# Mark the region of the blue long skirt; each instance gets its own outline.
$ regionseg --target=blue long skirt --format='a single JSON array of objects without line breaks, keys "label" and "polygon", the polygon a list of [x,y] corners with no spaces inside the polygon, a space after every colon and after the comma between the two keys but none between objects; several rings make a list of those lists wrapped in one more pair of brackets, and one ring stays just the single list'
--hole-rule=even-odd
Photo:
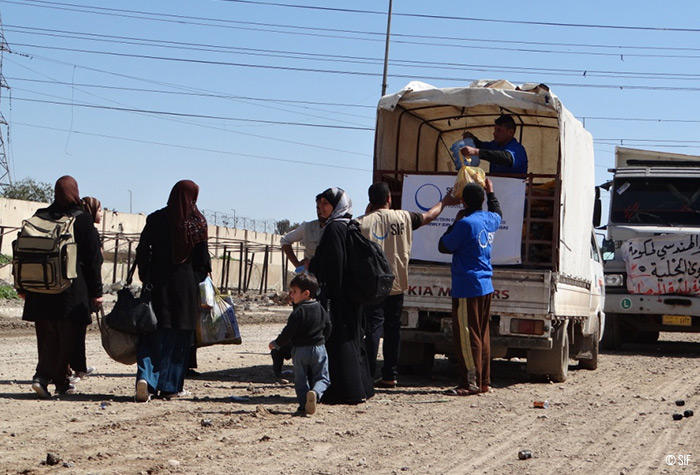
[{"label": "blue long skirt", "polygon": [[193,340],[194,332],[189,330],[159,329],[154,332],[141,337],[137,357],[137,366],[136,381],[143,379],[147,381],[150,394],[168,394],[177,393],[183,390],[185,375],[187,368],[190,346]]}]

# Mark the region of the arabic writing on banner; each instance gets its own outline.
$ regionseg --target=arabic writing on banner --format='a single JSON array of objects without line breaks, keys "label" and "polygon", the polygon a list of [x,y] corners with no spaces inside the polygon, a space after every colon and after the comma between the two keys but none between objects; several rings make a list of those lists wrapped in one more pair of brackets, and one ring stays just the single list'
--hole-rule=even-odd
[{"label": "arabic writing on banner", "polygon": [[[521,264],[521,248],[523,217],[525,196],[525,180],[513,178],[491,177],[494,187],[494,191],[503,213],[501,225],[495,235],[491,259],[493,265]],[[455,177],[447,175],[405,175],[402,193],[402,209],[422,213],[427,211],[447,194],[454,184]],[[450,206],[433,222],[414,231],[411,255],[411,259],[435,262],[451,263],[451,255],[438,252],[438,242],[448,226],[452,223],[461,206]]]},{"label": "arabic writing on banner", "polygon": [[623,258],[626,263],[627,273],[627,288],[630,293],[641,294],[700,294],[700,247],[699,236],[694,234],[670,234],[645,238],[635,238],[624,242],[621,249]]}]

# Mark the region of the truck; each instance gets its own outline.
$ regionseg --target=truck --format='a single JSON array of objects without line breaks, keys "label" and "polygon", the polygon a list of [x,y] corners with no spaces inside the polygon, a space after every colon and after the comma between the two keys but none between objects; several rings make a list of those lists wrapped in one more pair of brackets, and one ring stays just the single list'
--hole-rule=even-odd
[{"label": "truck", "polygon": [[624,342],[651,343],[659,339],[659,332],[700,332],[700,156],[695,156],[618,147],[615,152],[615,168],[609,170],[613,175],[612,180],[602,186],[610,192],[609,215],[603,247],[605,280],[607,292],[605,307],[607,316],[603,348],[617,350]]},{"label": "truck", "polygon": [[[467,130],[482,138],[491,135],[496,117],[509,113],[517,122],[516,138],[524,145],[529,157],[528,174],[488,174],[488,162],[478,164],[494,182],[504,217],[493,244],[494,290],[491,306],[490,335],[492,358],[527,358],[526,371],[536,379],[561,382],[567,379],[570,358],[578,360],[580,368],[597,369],[599,345],[605,323],[603,261],[594,231],[601,219],[600,195],[596,194],[592,137],[545,84],[525,84],[516,86],[505,80],[478,80],[465,87],[437,88],[423,82],[413,81],[399,91],[382,97],[378,105],[374,152],[373,180],[389,183],[394,207],[418,211],[426,209],[421,201],[433,203],[450,191],[457,173],[450,148]],[[427,226],[416,229],[409,267],[409,289],[405,292],[402,322],[400,366],[430,374],[436,354],[455,355],[451,329],[450,256],[437,254],[438,240],[457,212],[457,206]],[[420,197],[428,192],[431,199]]]}]

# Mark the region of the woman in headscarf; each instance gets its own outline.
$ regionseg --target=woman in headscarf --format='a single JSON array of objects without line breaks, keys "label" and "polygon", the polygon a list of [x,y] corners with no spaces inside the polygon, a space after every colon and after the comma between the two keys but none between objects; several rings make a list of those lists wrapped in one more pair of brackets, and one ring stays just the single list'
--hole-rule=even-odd
[{"label": "woman in headscarf", "polygon": [[[69,361],[68,375],[70,382],[74,384],[96,371],[96,368],[92,366],[87,366],[85,342],[87,328],[88,324],[81,327],[81,328],[76,338],[74,350],[72,352]],[[97,225],[101,222],[102,214],[101,202],[97,198],[91,197],[82,197],[81,202],[82,208],[84,212],[91,216],[94,224]]]},{"label": "woman in headscarf", "polygon": [[148,215],[136,252],[136,260],[142,286],[152,285],[152,305],[158,321],[158,327],[155,332],[142,337],[137,354],[136,402],[147,402],[154,393],[168,399],[188,394],[183,388],[190,346],[193,342],[196,319],[199,305],[195,286],[212,270],[207,244],[208,237],[206,220],[196,205],[199,188],[193,181],[183,180],[176,183],[171,192],[166,207]]},{"label": "woman in headscarf", "polygon": [[81,212],[81,205],[77,182],[70,176],[63,176],[57,180],[54,191],[55,201],[47,208],[36,212],[47,213],[54,217],[67,216],[71,215],[75,217],[73,231],[78,254],[77,277],[72,281],[71,286],[60,294],[47,294],[28,291],[24,293],[25,301],[22,319],[28,321],[35,321],[39,359],[31,387],[42,398],[48,399],[52,396],[48,389],[48,383],[54,382],[57,394],[69,394],[75,392],[75,387],[70,383],[66,370],[69,364],[69,359],[82,328],[91,323],[91,311],[100,308],[102,304],[102,291],[101,270],[102,258],[98,234],[89,215]]},{"label": "woman in headscarf", "polygon": [[362,322],[361,306],[349,298],[347,290],[353,283],[345,280],[347,225],[352,217],[352,201],[341,188],[329,188],[316,197],[318,216],[326,220],[323,234],[310,265],[309,269],[318,279],[320,286],[319,301],[328,302],[333,330],[326,344],[329,360],[329,368],[331,384],[323,397],[322,402],[332,404],[356,404],[364,401],[374,395],[373,383],[371,377],[362,339],[364,334]]}]

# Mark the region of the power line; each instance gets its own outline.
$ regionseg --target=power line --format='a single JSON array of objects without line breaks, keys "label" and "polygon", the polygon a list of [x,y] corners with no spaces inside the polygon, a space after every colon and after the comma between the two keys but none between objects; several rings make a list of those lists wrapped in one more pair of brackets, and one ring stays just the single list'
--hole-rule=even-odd
[{"label": "power line", "polygon": [[[121,108],[84,104],[74,104],[55,101],[46,101],[21,98],[15,98],[15,100],[53,104],[56,105],[73,106],[131,112],[136,112],[159,115],[167,115],[206,118],[223,119],[221,117],[160,111],[153,111]],[[657,143],[690,144],[700,144],[700,140],[687,140],[655,139],[643,138],[645,139],[629,138],[598,138],[593,141],[600,144],[611,143],[634,142]],[[229,120],[240,120],[248,122],[260,122],[271,123],[279,125],[302,125],[307,127],[330,128],[339,128],[346,129],[346,127],[338,126],[328,126],[320,124],[306,124],[286,122],[264,121],[260,121],[252,119],[226,119]],[[120,139],[120,137],[117,137],[81,132],[86,135],[92,135]],[[354,128],[354,130],[374,131],[374,128]],[[146,143],[165,145],[157,142],[141,141]],[[612,120],[633,120],[631,119],[613,118]],[[44,127],[51,130],[63,130],[49,127]],[[303,162],[291,161],[297,163],[312,164],[309,162]],[[700,122],[700,121],[681,121],[684,122]],[[677,122],[670,119],[669,122]],[[208,150],[206,149],[197,149],[200,150]]]},{"label": "power line", "polygon": [[315,124],[298,122],[255,119],[197,114],[166,111],[108,106],[80,103],[66,102],[14,97],[14,101],[22,101],[75,107],[79,107],[126,112],[132,112],[155,115],[168,116],[197,118],[223,120],[254,123],[265,124],[334,129],[351,130],[368,131],[375,130],[370,127],[356,127],[322,124]]},{"label": "power line", "polygon": [[113,86],[101,84],[73,83],[55,80],[43,80],[20,77],[9,77],[9,80],[53,84],[57,85],[83,87],[136,92],[140,92],[160,94],[173,94],[186,96],[225,99],[243,100],[298,105],[305,105],[356,108],[371,109],[376,109],[375,105],[367,105],[346,103],[297,100],[278,98],[270,98],[250,96],[244,96],[221,93],[216,93],[171,91],[141,88],[136,88],[121,86]]},{"label": "power line", "polygon": [[[685,32],[700,33],[700,28],[676,28],[656,27],[613,25],[575,23],[550,22],[496,19],[490,19],[474,17],[464,17],[422,14],[400,13],[395,12],[392,16],[400,16],[412,18],[421,18],[464,21],[510,24],[565,27],[570,28],[593,28],[646,31],[679,32]],[[337,8],[270,2],[243,0],[217,0],[223,2],[240,3],[281,7],[345,13],[356,13],[378,15],[386,16],[386,12],[343,8]]]},{"label": "power line", "polygon": [[[259,102],[284,103],[298,104],[305,105],[309,104],[313,105],[335,107],[354,107],[370,109],[376,109],[376,106],[345,103],[313,101],[304,101],[248,96],[241,96],[211,93],[203,93],[157,90],[152,89],[111,86],[100,84],[70,83],[62,81],[53,81],[32,79],[20,77],[8,77],[9,80],[54,84],[58,85],[107,89],[134,92],[142,92],[160,94],[168,94],[198,97],[230,99],[239,99]],[[609,121],[671,123],[700,123],[700,119],[681,119],[629,117],[580,116],[576,116],[579,120],[584,121],[592,120]]]},{"label": "power line", "polygon": [[347,166],[288,159],[258,155],[248,154],[237,152],[226,151],[168,143],[135,139],[132,137],[122,137],[79,131],[19,122],[15,122],[15,125],[19,125],[47,130],[104,138],[153,145],[163,146],[181,149],[212,153],[238,157],[252,158],[264,160],[319,167],[366,172],[370,172],[372,168],[365,168],[351,167]]},{"label": "power line", "polygon": [[[514,51],[536,53],[555,54],[624,57],[682,58],[691,59],[700,57],[696,55],[678,55],[678,51],[699,52],[700,48],[685,47],[635,46],[576,43],[558,43],[518,40],[486,39],[482,38],[478,39],[459,37],[406,34],[394,32],[391,41],[398,44],[415,44],[423,46],[430,45],[444,47]],[[369,36],[370,38],[347,37],[336,34],[310,34],[313,36],[381,42],[385,33],[366,31],[276,24],[255,22],[248,22],[229,20],[229,22],[238,25],[250,25],[266,27],[268,29],[252,28],[243,28],[239,26],[230,26],[236,29],[245,29],[269,33],[296,34],[309,36],[311,31],[320,31],[326,33],[346,33],[357,35]],[[28,31],[42,32],[43,36],[51,36],[82,39],[91,39],[95,41],[104,41],[108,38],[121,40],[123,42],[130,41],[150,43],[154,46],[178,46],[193,50],[194,43],[127,37],[81,32],[77,32],[12,25],[6,25],[7,30],[19,33],[32,34]],[[553,50],[531,49],[509,46],[505,48],[496,47],[494,43],[512,45],[545,46],[563,48],[567,50]],[[219,50],[234,50],[239,48],[229,46],[197,44],[198,48],[215,48]],[[612,49],[614,52],[570,51],[570,47],[601,49]],[[626,50],[668,51],[663,54],[647,54],[633,53]],[[298,34],[292,31],[275,31],[268,28],[282,28],[288,30],[298,30]],[[429,43],[425,40],[440,40],[446,43]],[[474,46],[474,43],[487,43],[483,46]]]},{"label": "power line", "polygon": [[[267,55],[275,57],[315,60],[370,64],[375,65],[381,63],[382,59],[378,58],[343,55],[335,55],[255,48],[232,47],[232,46],[170,41],[146,38],[139,38],[78,32],[67,32],[60,30],[36,29],[55,33],[41,33],[41,36],[54,36],[112,43],[116,40],[121,44],[132,44],[164,48],[172,48],[223,53],[251,55]],[[700,74],[695,74],[664,72],[642,72],[610,70],[547,68],[466,64],[464,63],[391,59],[390,64],[397,66],[422,66],[431,67],[440,66],[444,68],[477,68],[489,70],[514,71],[551,72],[563,75],[598,77],[642,78],[653,77],[660,79],[700,79]],[[20,46],[25,46],[47,48],[57,48],[53,46],[31,45],[16,43]],[[79,50],[79,52],[89,52],[97,54],[109,52],[90,50]],[[668,54],[660,54],[653,57],[669,57]],[[696,56],[686,56],[686,58],[700,58],[700,54]],[[617,57],[621,53],[615,53],[610,55]],[[59,35],[55,32],[70,35]],[[562,51],[561,53],[572,54]]]},{"label": "power line", "polygon": [[[376,77],[377,73],[369,72],[340,70],[296,67],[289,66],[267,65],[225,61],[219,61],[148,55],[99,51],[41,45],[19,44],[21,46],[94,54],[141,59],[158,60],[182,63],[191,63],[207,65],[250,68],[331,74]],[[662,86],[598,84],[565,83],[548,81],[548,85],[565,87],[617,89],[675,91],[698,92],[700,88],[692,87]],[[422,79],[460,82],[477,80],[478,78],[434,76],[427,76],[423,75]],[[421,75],[413,74],[400,74],[392,73],[391,77],[396,78],[415,79]],[[473,68],[473,71],[486,71],[490,72],[494,70],[487,67]],[[529,68],[513,68],[517,70],[526,70]],[[25,54],[14,50],[14,54]],[[31,57],[40,57],[35,55],[27,55]],[[507,70],[504,66],[502,69]]]}]

